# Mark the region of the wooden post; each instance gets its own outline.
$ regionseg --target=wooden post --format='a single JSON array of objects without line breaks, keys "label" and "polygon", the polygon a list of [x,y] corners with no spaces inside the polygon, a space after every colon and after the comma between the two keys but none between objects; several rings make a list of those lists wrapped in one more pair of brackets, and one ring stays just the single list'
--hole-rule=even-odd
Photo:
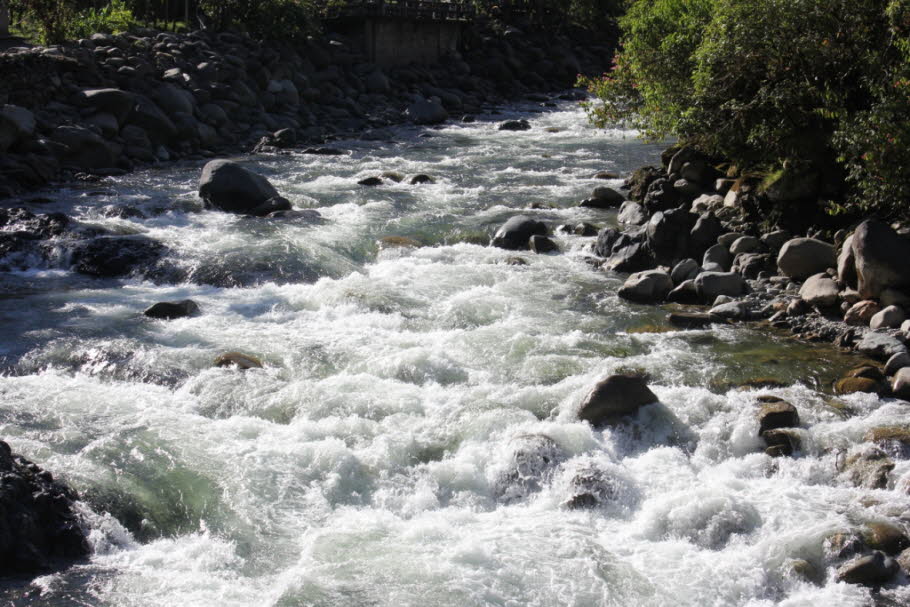
[{"label": "wooden post", "polygon": [[9,29],[10,19],[8,1],[6,0],[0,0],[0,39],[10,37]]}]

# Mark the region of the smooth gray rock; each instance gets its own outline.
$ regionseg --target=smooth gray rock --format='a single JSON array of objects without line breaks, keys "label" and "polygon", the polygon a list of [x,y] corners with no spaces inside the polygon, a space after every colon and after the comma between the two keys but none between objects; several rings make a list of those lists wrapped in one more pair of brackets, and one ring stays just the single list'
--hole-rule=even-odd
[{"label": "smooth gray rock", "polygon": [[745,291],[745,280],[738,274],[730,272],[703,272],[696,277],[695,282],[696,290],[701,300],[705,301],[712,302],[720,295],[727,295],[733,297],[741,296]]},{"label": "smooth gray rock", "polygon": [[866,220],[858,226],[853,236],[852,245],[859,292],[862,298],[878,298],[884,290],[891,288],[900,290],[910,286],[910,241],[899,235],[888,225],[877,220]]},{"label": "smooth gray rock", "polygon": [[673,288],[673,281],[667,273],[659,270],[649,270],[631,275],[617,294],[622,298],[639,303],[656,303],[664,300]]},{"label": "smooth gray rock", "polygon": [[887,360],[896,354],[908,352],[905,344],[896,338],[890,335],[869,330],[855,346],[856,350],[866,355],[879,360]]},{"label": "smooth gray rock", "polygon": [[896,306],[888,306],[872,316],[869,325],[871,329],[888,328],[898,328],[906,319],[906,314],[902,309]]},{"label": "smooth gray rock", "polygon": [[406,118],[415,124],[422,125],[440,124],[448,120],[449,114],[437,98],[419,100],[409,105],[405,111]]},{"label": "smooth gray rock", "polygon": [[839,290],[835,282],[826,274],[817,274],[807,279],[800,289],[799,293],[800,297],[810,305],[821,308],[827,308],[836,305],[838,301]]},{"label": "smooth gray rock", "polygon": [[696,278],[701,269],[697,261],[691,258],[680,261],[672,270],[670,275],[674,285],[678,285],[688,280]]},{"label": "smooth gray rock", "polygon": [[647,221],[648,217],[644,208],[641,204],[626,200],[620,207],[618,218],[618,222],[626,224],[639,225],[644,223]]},{"label": "smooth gray rock", "polygon": [[876,551],[871,554],[854,559],[843,565],[837,570],[836,577],[837,581],[873,587],[881,586],[891,580],[899,570],[897,562],[880,551]]},{"label": "smooth gray rock", "polygon": [[903,352],[895,355],[889,358],[885,366],[885,374],[889,376],[894,375],[903,368],[910,367],[910,354]]},{"label": "smooth gray rock", "polygon": [[895,374],[892,384],[892,391],[896,397],[901,398],[906,400],[910,399],[910,367],[902,367]]},{"label": "smooth gray rock", "polygon": [[829,268],[835,267],[837,262],[835,250],[833,245],[812,238],[796,238],[785,243],[778,254],[777,263],[780,272],[787,277],[799,280],[803,280],[815,274],[824,272]]},{"label": "smooth gray rock", "polygon": [[753,253],[759,251],[761,248],[761,241],[757,238],[746,235],[748,236],[743,236],[737,239],[731,244],[730,249],[731,254],[735,256],[744,253]]},{"label": "smooth gray rock", "polygon": [[733,301],[714,306],[710,309],[709,314],[717,318],[731,320],[744,320],[748,318],[750,314],[749,307],[745,302]]},{"label": "smooth gray rock", "polygon": [[702,265],[707,268],[707,264],[715,264],[720,267],[725,271],[730,269],[733,259],[727,247],[721,244],[717,244],[710,247],[705,253],[703,257]]}]

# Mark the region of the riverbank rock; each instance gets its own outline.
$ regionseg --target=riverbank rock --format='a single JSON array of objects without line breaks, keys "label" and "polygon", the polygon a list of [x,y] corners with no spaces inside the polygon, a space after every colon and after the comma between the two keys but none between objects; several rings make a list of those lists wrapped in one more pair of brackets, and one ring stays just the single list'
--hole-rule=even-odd
[{"label": "riverbank rock", "polygon": [[836,283],[826,274],[816,274],[807,279],[800,289],[799,294],[802,300],[812,306],[822,308],[828,308],[837,304],[839,295],[839,290]]},{"label": "riverbank rock", "polygon": [[900,307],[892,305],[885,308],[873,315],[870,320],[869,325],[871,329],[890,328],[898,328],[906,319],[906,315]]},{"label": "riverbank rock", "polygon": [[263,216],[272,212],[291,209],[290,203],[279,195],[277,191],[266,178],[252,172],[230,160],[221,159],[211,161],[205,165],[199,183],[199,195],[208,207],[232,213],[259,216]]},{"label": "riverbank rock", "polygon": [[895,560],[878,551],[868,555],[859,557],[841,566],[836,573],[836,579],[841,582],[874,587],[880,586],[888,582],[898,572],[899,567]]},{"label": "riverbank rock", "polygon": [[861,534],[864,544],[873,550],[880,551],[890,556],[896,555],[910,547],[910,540],[901,528],[896,525],[889,522],[879,521],[873,521],[865,524],[862,530]]},{"label": "riverbank rock", "polygon": [[910,400],[910,367],[904,367],[897,371],[894,377],[892,385],[892,393],[898,398],[906,400]]},{"label": "riverbank rock", "polygon": [[721,320],[709,313],[695,313],[679,312],[670,314],[667,319],[670,324],[675,327],[685,329],[694,329],[703,328]]},{"label": "riverbank rock", "polygon": [[631,275],[618,292],[619,297],[638,303],[656,303],[664,300],[673,288],[673,281],[667,273],[659,270],[649,270]]},{"label": "riverbank rock", "polygon": [[449,119],[449,114],[437,98],[431,98],[417,101],[408,106],[405,112],[406,118],[415,124],[420,125],[432,125],[442,123]]},{"label": "riverbank rock", "polygon": [[164,302],[159,302],[152,305],[143,312],[144,315],[151,318],[168,320],[192,316],[200,312],[199,306],[194,301],[187,299],[187,300]]},{"label": "riverbank rock", "polygon": [[910,241],[896,233],[889,225],[877,220],[866,220],[858,226],[852,237],[851,246],[854,260],[858,291],[864,299],[877,299],[885,289],[899,289],[910,287],[910,266],[907,262],[910,257]]},{"label": "riverbank rock", "polygon": [[696,291],[700,299],[706,302],[714,302],[718,296],[723,295],[733,297],[737,297],[741,295],[745,292],[745,282],[741,275],[730,272],[703,272],[695,278]]},{"label": "riverbank rock", "polygon": [[835,248],[829,244],[812,238],[796,238],[787,242],[781,249],[777,259],[778,268],[783,275],[798,280],[803,280],[813,275],[825,272],[828,268],[835,267],[837,262]]},{"label": "riverbank rock", "polygon": [[846,312],[844,318],[844,322],[853,326],[868,326],[874,316],[881,310],[881,306],[876,302],[872,300],[864,300],[853,304]]},{"label": "riverbank rock", "polygon": [[528,250],[531,237],[535,235],[547,236],[547,228],[544,223],[523,215],[519,215],[511,218],[496,231],[491,244],[496,247],[511,250]]},{"label": "riverbank rock", "polygon": [[640,204],[629,200],[622,203],[619,210],[618,221],[623,224],[640,225],[647,221],[648,216],[643,206]]},{"label": "riverbank rock", "polygon": [[73,505],[78,497],[74,491],[54,480],[52,475],[20,456],[13,455],[7,443],[0,441],[0,575],[35,575],[48,572],[70,561],[88,556],[90,550]]},{"label": "riverbank rock", "polygon": [[659,401],[658,397],[649,389],[645,378],[633,375],[624,375],[616,374],[599,381],[583,400],[579,413],[579,418],[597,428],[615,423],[624,416],[634,414],[640,407]]},{"label": "riverbank rock", "polygon": [[872,331],[868,331],[855,345],[856,350],[865,355],[878,360],[887,360],[898,353],[907,352],[907,348],[905,344],[894,336],[884,333]]}]

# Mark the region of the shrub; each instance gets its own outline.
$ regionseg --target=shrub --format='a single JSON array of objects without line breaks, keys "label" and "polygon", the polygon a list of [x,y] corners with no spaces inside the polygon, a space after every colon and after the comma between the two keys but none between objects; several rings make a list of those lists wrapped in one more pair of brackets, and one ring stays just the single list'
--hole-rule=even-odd
[{"label": "shrub", "polygon": [[132,12],[123,0],[113,0],[102,9],[91,8],[77,13],[67,28],[67,36],[74,38],[85,38],[95,33],[108,33],[112,34],[125,32],[136,25],[136,20]]}]

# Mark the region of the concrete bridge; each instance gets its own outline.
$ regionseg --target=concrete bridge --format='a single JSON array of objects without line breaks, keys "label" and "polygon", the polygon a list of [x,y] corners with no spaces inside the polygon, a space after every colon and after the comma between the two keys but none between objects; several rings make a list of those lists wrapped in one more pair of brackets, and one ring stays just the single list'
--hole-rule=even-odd
[{"label": "concrete bridge", "polygon": [[449,52],[456,51],[460,47],[463,25],[474,18],[475,10],[472,3],[467,0],[352,0],[328,9],[326,17],[331,22],[333,27],[360,41],[364,51],[372,63],[386,67],[416,63],[433,63]]}]

